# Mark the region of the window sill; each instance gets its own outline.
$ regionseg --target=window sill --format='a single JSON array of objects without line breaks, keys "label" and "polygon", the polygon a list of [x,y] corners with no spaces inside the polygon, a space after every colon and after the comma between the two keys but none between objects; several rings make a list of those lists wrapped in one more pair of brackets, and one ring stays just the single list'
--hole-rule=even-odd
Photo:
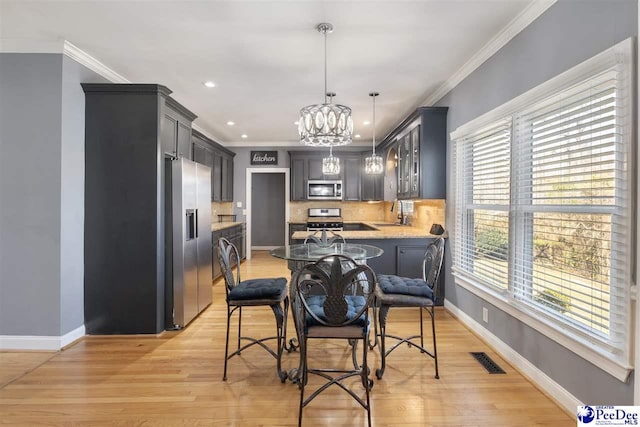
[{"label": "window sill", "polygon": [[613,359],[611,355],[600,349],[595,347],[593,343],[566,330],[562,330],[544,318],[523,310],[515,305],[501,293],[498,291],[483,287],[467,277],[462,277],[454,272],[455,283],[465,289],[527,325],[593,364],[622,382],[627,382],[629,375],[633,370],[632,366]]}]

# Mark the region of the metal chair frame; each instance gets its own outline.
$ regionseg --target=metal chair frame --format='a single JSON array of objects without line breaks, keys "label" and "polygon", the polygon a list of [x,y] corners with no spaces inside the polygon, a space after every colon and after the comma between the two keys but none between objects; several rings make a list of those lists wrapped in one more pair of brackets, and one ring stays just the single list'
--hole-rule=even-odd
[{"label": "metal chair frame", "polygon": [[[286,381],[288,375],[281,369],[281,361],[286,339],[286,327],[289,303],[289,297],[287,291],[283,292],[283,297],[278,300],[231,300],[229,296],[230,292],[241,283],[240,268],[240,257],[237,249],[227,238],[220,238],[218,242],[219,249],[218,254],[219,262],[224,276],[227,307],[227,319],[223,381],[227,380],[227,367],[229,359],[240,354],[244,350],[254,345],[260,346],[276,359],[277,373],[282,383]],[[270,306],[274,314],[276,322],[276,336],[256,339],[256,338],[242,336],[242,308],[248,306]],[[238,311],[238,323],[237,346],[236,350],[229,354],[230,323],[232,315]],[[268,346],[264,342],[273,339],[277,339],[277,352]],[[236,273],[234,277],[232,264],[235,260]],[[241,347],[241,340],[250,341]]]},{"label": "metal chair frame", "polygon": [[[374,382],[368,378],[369,370],[367,360],[369,325],[369,306],[374,303],[375,274],[371,268],[342,255],[328,255],[313,263],[308,264],[295,274],[291,284],[295,289],[292,305],[295,315],[296,327],[301,337],[300,354],[302,371],[298,373],[300,397],[298,427],[302,425],[303,408],[322,392],[331,386],[336,385],[347,393],[367,411],[368,426],[371,426],[371,411],[370,392]],[[309,368],[307,360],[308,343],[310,339],[346,339],[352,347],[353,370]],[[365,303],[354,316],[347,317],[347,296],[361,295],[364,299]],[[324,318],[319,317],[309,306],[307,299],[318,293],[325,296],[323,307]],[[309,374],[317,375],[327,381],[305,399],[304,394]],[[365,390],[364,399],[342,383],[342,381],[358,375]],[[358,340],[363,340],[362,365],[358,364],[356,353]],[[307,318],[312,318],[315,325],[307,325]],[[362,318],[365,326],[354,325]],[[321,331],[315,334],[314,327]]]},{"label": "metal chair frame", "polygon": [[[379,287],[376,296],[376,305],[378,309],[379,334],[376,338],[380,337],[381,368],[376,370],[376,377],[381,380],[386,368],[386,357],[404,342],[410,347],[417,348],[421,353],[426,354],[434,359],[435,369],[435,378],[439,379],[437,348],[435,322],[435,301],[439,284],[439,278],[443,262],[445,242],[443,238],[439,238],[427,246],[422,265],[423,279],[431,289],[433,293],[433,299],[421,297],[405,297],[406,301],[402,301],[403,296],[395,301],[388,297],[399,294],[386,294]],[[402,337],[386,333],[386,321],[388,313],[391,307],[418,307],[420,315],[420,334],[406,337]],[[433,351],[426,349],[424,345],[423,310],[431,316]],[[386,338],[391,338],[398,341],[390,349],[386,350]],[[420,345],[413,341],[420,338]]]}]

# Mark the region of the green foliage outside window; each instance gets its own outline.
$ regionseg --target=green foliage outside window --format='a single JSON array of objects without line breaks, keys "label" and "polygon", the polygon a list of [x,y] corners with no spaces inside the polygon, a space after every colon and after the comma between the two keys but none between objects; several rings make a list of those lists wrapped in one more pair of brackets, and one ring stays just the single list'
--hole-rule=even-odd
[{"label": "green foliage outside window", "polygon": [[508,255],[508,234],[500,229],[494,227],[490,227],[485,229],[477,230],[477,233],[475,243],[477,252],[484,256],[500,260],[506,260]]},{"label": "green foliage outside window", "polygon": [[560,292],[549,289],[546,289],[541,292],[538,292],[534,299],[537,302],[548,307],[563,313],[568,311],[571,305],[571,300],[569,296],[564,294]]}]

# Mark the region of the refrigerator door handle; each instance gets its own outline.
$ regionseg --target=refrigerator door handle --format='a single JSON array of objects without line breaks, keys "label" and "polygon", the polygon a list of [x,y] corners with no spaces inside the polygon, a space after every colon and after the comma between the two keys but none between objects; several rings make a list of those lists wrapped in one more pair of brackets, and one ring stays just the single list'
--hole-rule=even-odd
[{"label": "refrigerator door handle", "polygon": [[195,209],[195,238],[198,238],[199,234],[198,227],[199,227],[198,214],[198,209]]},{"label": "refrigerator door handle", "polygon": [[193,239],[197,236],[197,227],[196,214],[196,210],[190,209],[186,209],[186,226],[185,241],[189,241]]}]

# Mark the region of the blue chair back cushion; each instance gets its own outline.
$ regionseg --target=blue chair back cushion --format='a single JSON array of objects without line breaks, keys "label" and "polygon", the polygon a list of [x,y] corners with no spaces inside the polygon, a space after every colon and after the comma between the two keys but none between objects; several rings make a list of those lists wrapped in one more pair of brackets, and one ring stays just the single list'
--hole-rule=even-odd
[{"label": "blue chair back cushion", "polygon": [[[349,320],[353,319],[358,312],[363,309],[366,303],[365,297],[356,295],[355,296],[349,295],[345,295],[345,299],[348,307],[347,314],[347,319]],[[317,317],[326,322],[329,322],[325,315],[323,306],[326,296],[324,295],[313,295],[306,298],[309,308]],[[314,326],[321,326],[311,315],[307,313],[305,322],[307,327]],[[350,324],[363,327],[366,326],[364,311],[361,316]]]},{"label": "blue chair back cushion", "polygon": [[229,300],[258,300],[276,298],[280,296],[287,285],[287,279],[283,278],[262,278],[246,280],[240,283],[229,292]]},{"label": "blue chair back cushion", "polygon": [[379,288],[386,294],[398,294],[433,299],[433,291],[424,280],[415,278],[406,278],[393,275],[378,275],[377,277]]}]

